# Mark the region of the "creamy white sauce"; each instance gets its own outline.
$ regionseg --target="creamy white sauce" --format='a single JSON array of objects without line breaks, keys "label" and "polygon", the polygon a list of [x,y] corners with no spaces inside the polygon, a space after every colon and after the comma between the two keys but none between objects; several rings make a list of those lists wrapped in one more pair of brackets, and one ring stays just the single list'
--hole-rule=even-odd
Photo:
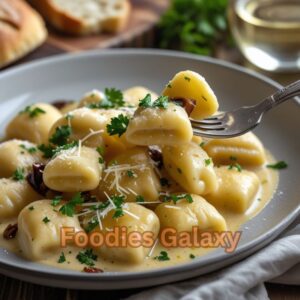
[{"label": "creamy white sauce", "polygon": [[[97,260],[94,267],[100,268],[105,271],[138,271],[162,267],[177,265],[191,260],[190,256],[192,253],[195,257],[202,256],[214,250],[213,249],[195,248],[175,248],[165,249],[158,243],[154,249],[151,257],[146,258],[143,263],[135,265],[133,264],[122,264],[118,262],[106,260],[98,256]],[[219,210],[227,222],[228,230],[233,231],[237,231],[242,225],[262,211],[265,206],[271,199],[278,185],[278,172],[265,167],[248,169],[256,173],[260,180],[260,188],[251,205],[247,211],[243,214],[233,213],[226,211]],[[59,251],[50,256],[45,260],[39,261],[40,263],[60,268],[82,271],[85,266],[76,259],[77,253],[83,249],[81,249],[74,247],[68,247]],[[17,238],[8,241],[3,238],[3,232],[8,224],[15,224],[17,219],[10,219],[0,224],[0,247],[16,253],[17,254],[22,255],[17,243]],[[159,261],[154,259],[162,250],[167,250],[170,260],[166,261]],[[62,250],[64,253],[66,258],[66,262],[60,264],[57,262]],[[267,153],[267,159],[268,163],[272,163],[275,161],[271,155],[272,154]]]}]

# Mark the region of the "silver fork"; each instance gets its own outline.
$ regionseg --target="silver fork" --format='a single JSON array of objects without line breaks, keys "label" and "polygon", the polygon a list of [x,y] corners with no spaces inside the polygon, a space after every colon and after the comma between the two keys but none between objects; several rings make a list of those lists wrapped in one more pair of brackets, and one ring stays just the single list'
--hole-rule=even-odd
[{"label": "silver fork", "polygon": [[299,80],[279,90],[256,105],[252,106],[247,106],[228,112],[224,112],[199,121],[191,119],[194,134],[198,136],[213,138],[219,138],[221,139],[235,137],[244,134],[257,126],[261,121],[263,116],[266,112],[289,99],[300,95],[300,80]]}]

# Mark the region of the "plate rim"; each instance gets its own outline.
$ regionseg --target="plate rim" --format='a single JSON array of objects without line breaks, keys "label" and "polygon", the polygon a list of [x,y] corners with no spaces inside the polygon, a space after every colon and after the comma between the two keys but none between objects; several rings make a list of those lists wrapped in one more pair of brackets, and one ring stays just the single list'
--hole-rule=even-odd
[{"label": "plate rim", "polygon": [[[190,59],[205,62],[242,73],[266,83],[275,88],[282,88],[282,85],[264,75],[229,62],[218,59],[178,51],[153,49],[135,49],[129,48],[125,49],[93,50],[80,53],[75,53],[61,54],[41,59],[8,69],[0,72],[0,82],[8,77],[21,72],[26,72],[36,68],[41,68],[52,63],[58,63],[62,61],[69,61],[86,58],[97,57],[114,56],[143,55],[173,57]],[[163,276],[172,272],[177,274],[190,271],[201,266],[206,266],[212,263],[220,262],[229,257],[227,253],[222,253],[217,257],[210,257],[204,262],[195,260],[173,266],[134,272],[107,272],[99,274],[88,274],[52,267],[46,270],[38,270],[32,267],[25,267],[13,262],[7,263],[0,258],[0,267],[7,269],[13,269],[17,271],[29,272],[32,276],[45,275],[51,276],[55,275],[58,278],[71,279],[75,277],[76,280],[80,278],[94,280],[102,279],[103,281],[118,280],[132,280],[137,278],[144,279],[155,276]],[[230,254],[232,258],[236,257],[247,251],[250,251],[249,255],[265,246],[265,244],[259,247],[260,243],[269,239],[268,244],[273,240],[285,229],[293,222],[300,213],[300,202],[298,207],[284,218],[275,226],[267,232],[259,236],[236,250],[234,254]],[[300,106],[299,98],[294,101]],[[252,247],[256,249],[251,252]],[[57,273],[57,269],[62,272]]]}]

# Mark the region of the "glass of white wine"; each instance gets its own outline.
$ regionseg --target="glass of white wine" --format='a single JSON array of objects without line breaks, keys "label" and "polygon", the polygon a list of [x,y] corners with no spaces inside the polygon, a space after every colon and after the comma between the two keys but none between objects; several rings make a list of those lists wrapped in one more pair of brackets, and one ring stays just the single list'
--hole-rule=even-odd
[{"label": "glass of white wine", "polygon": [[278,72],[287,72],[300,71],[300,0],[230,0],[229,11],[228,11],[230,27],[236,42],[242,53],[251,63],[260,68],[267,71]]}]

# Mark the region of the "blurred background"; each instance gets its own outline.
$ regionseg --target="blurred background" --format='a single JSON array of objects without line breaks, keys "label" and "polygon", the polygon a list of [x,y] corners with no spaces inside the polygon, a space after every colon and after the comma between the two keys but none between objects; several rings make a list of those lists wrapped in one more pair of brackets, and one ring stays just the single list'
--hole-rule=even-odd
[{"label": "blurred background", "polygon": [[[43,18],[47,27],[48,36],[44,40],[41,46],[32,48],[30,53],[24,53],[24,57],[10,62],[5,68],[39,58],[69,52],[74,53],[94,49],[129,47],[173,49],[223,59],[258,71],[284,84],[299,78],[300,70],[300,0],[128,0],[86,0],[84,5],[74,5],[83,1],[66,0],[64,5],[53,7],[52,0],[29,0],[30,4]],[[1,22],[6,22],[14,14],[12,10],[18,11],[18,7],[13,5],[8,14],[7,7],[0,6],[0,32],[1,34]],[[0,48],[5,46],[5,41],[0,33]],[[7,3],[20,2],[24,0],[0,0]],[[58,21],[62,13],[67,16],[67,20]],[[77,22],[81,22],[82,30],[77,30]],[[86,29],[92,22],[93,17],[93,29]],[[129,4],[125,10],[124,3]]]}]

